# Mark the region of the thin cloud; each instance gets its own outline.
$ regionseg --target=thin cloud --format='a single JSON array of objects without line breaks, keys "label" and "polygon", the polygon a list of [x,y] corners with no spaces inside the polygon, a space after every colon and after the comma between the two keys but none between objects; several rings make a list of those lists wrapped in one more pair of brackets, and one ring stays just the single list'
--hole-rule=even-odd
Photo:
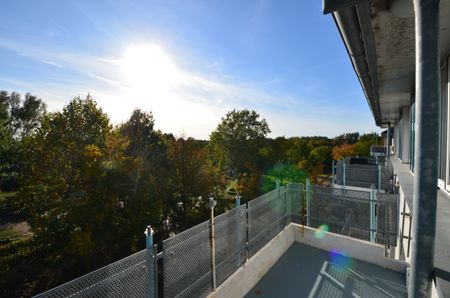
[{"label": "thin cloud", "polygon": [[[249,82],[237,82],[222,74],[204,74],[179,68],[174,64],[174,73],[178,76],[177,83],[157,92],[149,88],[136,93],[126,80],[120,66],[121,57],[100,57],[40,48],[4,42],[0,42],[0,46],[23,56],[64,69],[79,72],[82,76],[76,79],[60,78],[47,81],[45,78],[31,82],[20,81],[8,78],[0,78],[5,83],[24,92],[32,92],[48,102],[50,111],[59,109],[72,98],[76,96],[84,96],[90,92],[114,123],[126,121],[133,109],[138,108],[154,112],[156,122],[156,127],[176,134],[182,132],[187,135],[205,139],[217,125],[224,114],[231,109],[256,109],[268,120],[274,135],[302,135],[315,134],[319,131],[325,131],[329,135],[337,132],[335,123],[339,114],[352,118],[347,111],[332,105],[325,106],[321,103],[313,100],[303,100],[294,94],[277,94],[274,90],[269,91],[263,89],[274,86],[265,84],[256,85]],[[340,129],[352,129],[356,124],[348,125],[344,123],[339,125]]]}]

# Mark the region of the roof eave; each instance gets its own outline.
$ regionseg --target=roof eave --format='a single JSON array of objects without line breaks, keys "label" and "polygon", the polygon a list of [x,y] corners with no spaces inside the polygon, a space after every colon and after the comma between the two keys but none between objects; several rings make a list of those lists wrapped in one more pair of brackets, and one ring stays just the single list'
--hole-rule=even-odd
[{"label": "roof eave", "polygon": [[368,0],[342,0],[336,1],[324,0],[324,13],[331,12],[341,37],[343,41],[356,74],[359,80],[369,106],[373,114],[376,125],[379,126],[383,125],[382,120],[379,99],[378,78],[377,71],[376,52],[371,20],[370,6]]}]

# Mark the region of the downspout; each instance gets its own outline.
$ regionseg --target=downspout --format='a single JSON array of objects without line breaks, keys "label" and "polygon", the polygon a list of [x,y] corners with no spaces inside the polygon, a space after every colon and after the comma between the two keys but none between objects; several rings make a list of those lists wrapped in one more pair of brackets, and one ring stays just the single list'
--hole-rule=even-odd
[{"label": "downspout", "polygon": [[413,208],[414,214],[412,223],[413,233],[410,279],[408,291],[410,297],[430,297],[431,293],[434,263],[434,254],[436,219],[436,214],[438,163],[438,155],[436,150],[438,146],[440,90],[439,53],[439,0],[414,0],[416,32],[416,125],[415,161],[414,194]]}]

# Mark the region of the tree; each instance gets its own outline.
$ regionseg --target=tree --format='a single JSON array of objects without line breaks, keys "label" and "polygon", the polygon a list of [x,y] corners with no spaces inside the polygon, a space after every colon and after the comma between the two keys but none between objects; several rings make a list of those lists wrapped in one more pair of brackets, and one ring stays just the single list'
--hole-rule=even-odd
[{"label": "tree", "polygon": [[354,145],[343,143],[345,144],[342,144],[333,148],[332,151],[332,157],[333,159],[338,161],[343,159],[347,157],[355,156],[357,155],[357,151]]},{"label": "tree", "polygon": [[289,145],[288,149],[286,153],[288,157],[289,162],[291,162],[297,164],[303,161],[308,159],[310,150],[309,150],[308,146],[308,142],[305,138],[301,138],[295,137],[297,138],[293,138],[289,139]]},{"label": "tree", "polygon": [[129,145],[127,150],[127,154],[134,156],[140,156],[150,149],[148,147],[157,140],[157,135],[154,129],[154,120],[153,115],[150,111],[149,113],[141,111],[140,109],[133,110],[133,112],[129,120],[120,127],[120,133],[129,139]]},{"label": "tree", "polygon": [[31,94],[27,93],[23,102],[22,105],[12,110],[13,121],[12,124],[14,130],[13,134],[21,138],[28,136],[36,131],[40,124],[40,120],[46,112],[46,105],[42,101],[42,100]]},{"label": "tree", "polygon": [[156,231],[157,238],[167,235],[163,222],[167,219],[171,211],[167,203],[175,189],[173,181],[174,169],[169,157],[169,149],[172,139],[170,135],[165,135],[158,131],[154,130],[154,119],[151,112],[146,112],[136,109],[127,122],[119,126],[118,133],[128,141],[124,152],[126,160],[117,171],[116,178],[117,191],[123,194],[124,216],[127,220],[128,235],[123,237],[136,247],[139,240],[136,236],[136,231],[140,231],[144,226],[151,224]]},{"label": "tree", "polygon": [[0,191],[6,192],[11,191],[16,191],[18,188],[17,178],[21,170],[22,153],[20,140],[33,134],[40,125],[40,121],[46,112],[46,106],[41,100],[29,93],[25,94],[25,99],[22,101],[20,94],[15,92],[10,94],[6,91],[0,91]]},{"label": "tree", "polygon": [[296,165],[292,164],[278,164],[268,171],[267,175],[265,175],[263,184],[262,189],[264,193],[268,192],[276,188],[276,181],[279,180],[281,184],[296,183],[305,183],[307,176],[304,170]]},{"label": "tree", "polygon": [[89,96],[85,99],[75,98],[60,112],[52,113],[44,117],[42,124],[35,136],[24,140],[26,164],[20,179],[21,187],[17,195],[23,210],[27,215],[37,241],[47,254],[46,259],[47,265],[44,273],[49,284],[61,279],[60,274],[65,278],[85,272],[100,263],[105,262],[104,248],[113,245],[105,240],[112,235],[110,231],[115,227],[113,218],[118,212],[118,199],[111,195],[105,182],[106,174],[104,164],[107,160],[106,151],[106,140],[111,128],[107,116],[97,106],[94,100]]},{"label": "tree", "polygon": [[265,119],[259,120],[259,114],[254,111],[244,110],[233,110],[228,112],[216,129],[210,136],[210,146],[213,152],[213,156],[219,167],[223,169],[232,177],[236,177],[240,174],[247,172],[253,168],[258,166],[259,152],[265,140],[265,138],[270,131],[269,127]]},{"label": "tree", "polygon": [[7,91],[2,90],[0,93],[0,120],[4,126],[5,125],[8,132],[12,137],[21,139],[35,132],[40,124],[40,119],[46,114],[46,105],[42,100],[27,92],[23,101],[19,93],[13,92],[9,95]]},{"label": "tree", "polygon": [[173,180],[176,188],[170,201],[171,205],[173,223],[177,231],[181,231],[202,221],[208,216],[208,210],[207,205],[209,196],[213,195],[217,198],[214,187],[216,180],[216,174],[207,162],[207,152],[204,143],[190,138],[187,139],[179,138],[171,142],[169,153],[170,159],[175,170]]},{"label": "tree", "polygon": [[358,140],[360,136],[361,135],[357,132],[352,132],[354,133],[345,133],[338,136],[334,138],[334,146],[338,146],[344,144],[355,144]]},{"label": "tree", "polygon": [[331,148],[328,146],[320,146],[315,148],[311,151],[310,156],[308,162],[308,171],[313,182],[317,182],[318,175],[324,173],[324,172],[329,173],[331,172]]},{"label": "tree", "polygon": [[377,133],[368,133],[370,134],[365,134],[360,136],[359,140],[354,144],[356,153],[356,155],[361,156],[369,156],[370,154],[370,147],[373,145],[383,144],[381,139],[378,135]]}]

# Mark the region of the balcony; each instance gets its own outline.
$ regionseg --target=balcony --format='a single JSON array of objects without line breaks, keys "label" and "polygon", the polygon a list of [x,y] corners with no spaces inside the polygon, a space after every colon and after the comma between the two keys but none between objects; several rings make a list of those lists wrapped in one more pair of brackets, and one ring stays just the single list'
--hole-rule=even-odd
[{"label": "balcony", "polygon": [[383,156],[377,157],[364,157],[360,158],[356,157],[348,157],[336,163],[333,162],[333,171],[335,179],[333,181],[334,187],[357,189],[365,189],[373,187],[384,192],[392,192],[393,180],[393,169],[391,161]]},{"label": "balcony", "polygon": [[315,186],[308,184],[288,184],[226,212],[165,240],[162,245],[162,251],[158,253],[148,234],[148,248],[131,256],[41,294],[36,297],[116,297],[123,296],[144,297],[238,297],[271,296],[270,293],[283,293],[288,297],[336,295],[343,296],[377,296],[402,297],[406,295],[405,275],[407,263],[393,259],[397,242],[398,224],[397,194],[392,194],[372,189],[356,190]]},{"label": "balcony", "polygon": [[329,233],[323,236],[319,230],[306,227],[293,223],[277,236],[214,292],[210,297],[354,297],[407,297],[405,273],[406,269],[406,263],[385,257],[383,246],[340,235]]}]

